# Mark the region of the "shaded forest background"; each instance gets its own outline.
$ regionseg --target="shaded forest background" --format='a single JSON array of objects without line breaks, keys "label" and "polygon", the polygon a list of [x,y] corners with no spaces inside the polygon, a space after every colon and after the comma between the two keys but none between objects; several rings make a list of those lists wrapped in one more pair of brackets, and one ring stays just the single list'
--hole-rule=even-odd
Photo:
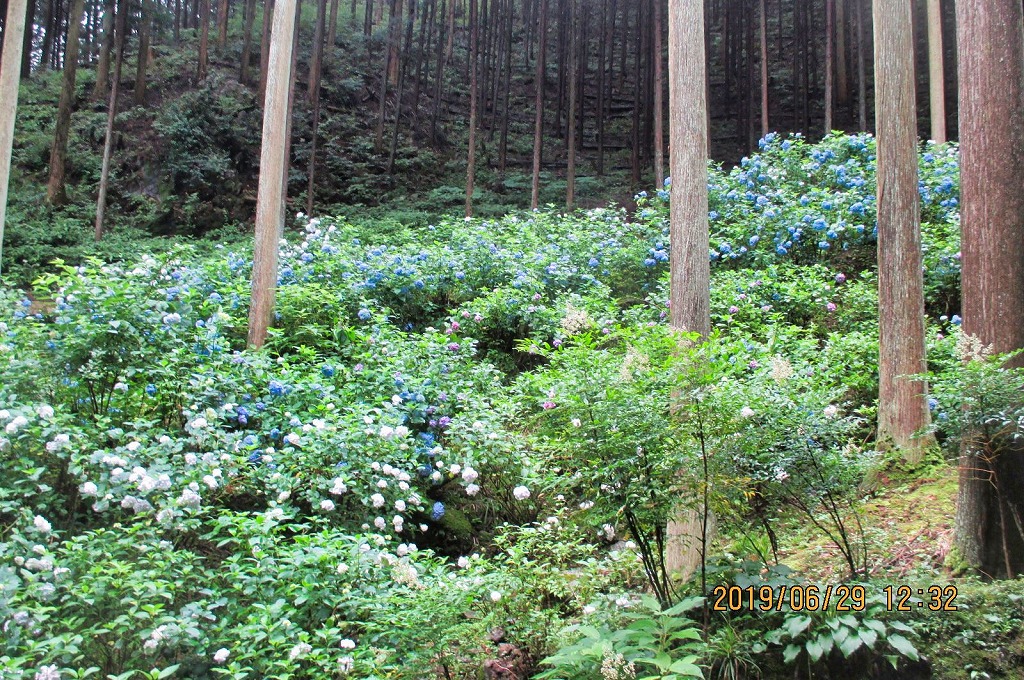
[{"label": "shaded forest background", "polygon": [[[492,216],[530,207],[535,146],[540,148],[538,203],[590,207],[611,202],[630,204],[635,192],[659,186],[667,165],[664,6],[648,0],[482,0],[475,18],[464,0],[308,0],[301,2],[293,86],[288,183],[289,212],[337,214],[409,225],[463,209],[471,96],[470,64],[475,58],[479,75],[474,212]],[[120,0],[126,39],[117,105],[108,216],[114,236],[214,235],[223,238],[244,232],[254,213],[259,158],[262,96],[272,0]],[[710,0],[706,1],[712,158],[726,165],[740,161],[767,131],[795,132],[817,140],[829,129],[873,130],[874,103],[870,5],[867,0]],[[91,238],[109,98],[108,80],[117,60],[113,0],[33,0],[30,4],[16,135],[8,249],[15,275],[28,276],[49,258]],[[62,77],[67,81],[68,25],[80,11],[79,50],[63,188],[43,196],[47,177],[53,182],[51,152]],[[930,137],[927,6],[914,3],[920,137]],[[946,128],[956,137],[955,27],[949,3],[941,12]],[[542,135],[535,140],[538,106],[542,113]],[[478,49],[472,50],[473,25],[478,29]]]}]

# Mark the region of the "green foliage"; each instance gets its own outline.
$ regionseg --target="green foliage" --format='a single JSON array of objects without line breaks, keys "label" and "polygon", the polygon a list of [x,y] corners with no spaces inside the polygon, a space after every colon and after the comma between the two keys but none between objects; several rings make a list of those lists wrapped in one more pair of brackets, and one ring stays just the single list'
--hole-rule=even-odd
[{"label": "green foliage", "polygon": [[541,662],[554,668],[541,674],[537,678],[557,678],[561,680],[588,680],[592,678],[626,678],[637,677],[643,680],[677,680],[690,677],[704,678],[699,664],[700,657],[706,646],[694,621],[687,617],[686,613],[702,605],[703,598],[687,598],[670,608],[663,609],[656,599],[646,596],[640,598],[638,611],[628,611],[618,614],[624,627],[581,625],[572,627],[568,632],[581,634],[580,639]]}]

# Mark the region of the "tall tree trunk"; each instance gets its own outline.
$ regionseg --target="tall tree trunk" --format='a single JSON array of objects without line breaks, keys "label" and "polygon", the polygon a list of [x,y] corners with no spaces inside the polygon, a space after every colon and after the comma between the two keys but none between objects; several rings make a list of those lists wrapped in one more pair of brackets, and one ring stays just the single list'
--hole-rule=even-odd
[{"label": "tall tree trunk", "polygon": [[[21,80],[27,80],[31,77],[32,57],[32,51],[34,32],[34,24],[36,5],[36,0],[28,0],[26,7],[26,15],[24,36],[21,60]],[[6,9],[3,14],[6,16]]]},{"label": "tall tree trunk", "polygon": [[0,265],[2,265],[2,248],[10,178],[11,158],[18,97],[22,51],[24,43],[25,24],[27,11],[26,0],[9,0],[5,17],[3,46],[0,58]]},{"label": "tall tree trunk", "polygon": [[653,70],[654,76],[653,99],[654,129],[654,164],[656,185],[658,189],[663,188],[665,178],[664,173],[663,100],[662,49],[662,0],[652,0],[654,17],[653,32]]},{"label": "tall tree trunk", "polygon": [[339,4],[339,0],[331,0],[328,18],[326,49],[329,58],[336,45],[337,24],[338,18]]},{"label": "tall tree trunk", "polygon": [[941,0],[927,0],[928,18],[928,48],[930,109],[931,135],[932,140],[938,143],[946,143],[945,96],[943,58],[942,16]]},{"label": "tall tree trunk", "polygon": [[[1024,261],[1019,254],[1024,238],[1024,194],[1019,183],[1024,175],[1024,72],[1024,19],[1020,0],[989,0],[988,2],[956,2],[957,50],[960,61],[959,94],[959,125],[961,153],[962,310],[964,333],[1000,354],[1024,348]],[[959,491],[955,524],[955,544],[966,561],[988,577],[1011,578],[1024,572],[1024,540],[1014,520],[1024,515],[1024,452],[1018,444],[1000,452],[980,452],[968,437],[960,454]],[[1024,356],[1018,354],[1012,365],[1024,365]]]},{"label": "tall tree trunk", "polygon": [[256,4],[256,0],[245,0],[243,38],[243,44],[239,80],[243,84],[248,84],[249,78],[249,73],[252,57],[252,31],[255,18]]},{"label": "tall tree trunk", "polygon": [[44,32],[41,47],[41,53],[39,65],[40,70],[49,68],[56,40],[55,31],[56,7],[59,0],[42,0],[45,4],[45,10],[42,25]]},{"label": "tall tree trunk", "polygon": [[761,101],[761,134],[763,138],[770,132],[769,111],[769,74],[767,32],[767,11],[766,0],[760,0],[759,15],[760,57],[760,79]]},{"label": "tall tree trunk", "polygon": [[595,113],[597,156],[595,166],[596,173],[600,177],[604,175],[604,157],[605,113],[607,99],[606,86],[608,55],[610,51],[612,42],[608,37],[609,28],[607,0],[601,0],[600,10],[601,14],[600,34],[598,40],[597,91],[597,98],[595,106]]},{"label": "tall tree trunk", "polygon": [[[669,0],[669,65],[671,197],[670,212],[670,321],[673,328],[706,337],[710,332],[710,290],[707,152],[708,148],[705,27],[703,0]],[[685,579],[704,559],[710,519],[709,513],[683,509],[669,522],[665,561],[668,572],[682,572]]]},{"label": "tall tree trunk", "polygon": [[173,35],[173,41],[176,46],[180,43],[180,32],[182,24],[182,0],[174,0],[174,12]]},{"label": "tall tree trunk", "polygon": [[151,25],[152,21],[152,0],[141,0],[140,30],[139,28],[140,42],[134,92],[134,105],[144,107],[146,90],[146,75],[149,58]]},{"label": "tall tree trunk", "polygon": [[363,27],[364,35],[368,37],[371,35],[374,23],[373,20],[374,4],[373,0],[366,0],[364,11],[364,25]]},{"label": "tall tree trunk", "polygon": [[537,210],[539,203],[540,175],[542,159],[544,111],[544,98],[546,74],[547,35],[548,9],[548,0],[540,0],[539,18],[540,26],[538,32],[538,55],[536,63],[535,82],[535,113],[531,204],[531,209]]},{"label": "tall tree trunk", "polygon": [[836,30],[834,16],[834,0],[825,0],[826,17],[825,28],[826,33],[825,48],[825,92],[824,113],[825,117],[824,132],[826,136],[833,130],[833,109],[834,53],[834,34]]},{"label": "tall tree trunk", "polygon": [[229,0],[219,0],[217,21],[218,25],[218,31],[217,46],[220,50],[224,50],[227,45],[227,36],[229,9]]},{"label": "tall tree trunk", "polygon": [[867,82],[865,53],[866,54],[864,10],[864,0],[853,0],[856,4],[856,16],[858,39],[858,65],[858,86],[859,128],[861,132],[868,132]]},{"label": "tall tree trunk", "polygon": [[392,0],[390,5],[389,24],[389,56],[387,62],[387,70],[386,75],[389,85],[396,86],[398,80],[400,61],[400,44],[402,31],[401,30],[403,14],[403,6],[401,0]]},{"label": "tall tree trunk", "polygon": [[845,110],[849,106],[850,100],[849,77],[849,71],[846,36],[847,32],[846,0],[835,0],[836,32],[836,77],[837,99],[839,106]]},{"label": "tall tree trunk", "polygon": [[275,0],[265,0],[262,22],[261,41],[259,102],[264,102],[268,75],[270,50],[272,33],[271,32]]},{"label": "tall tree trunk", "polygon": [[104,225],[109,178],[113,147],[114,126],[117,113],[117,102],[124,58],[127,24],[128,0],[120,0],[116,11],[115,30],[115,47],[114,72],[109,100],[100,180],[97,203],[97,209],[94,232],[95,241],[101,241],[104,231]]},{"label": "tall tree trunk", "polygon": [[923,283],[918,184],[917,137],[912,14],[910,4],[900,0],[873,0],[875,85],[876,92],[879,300],[879,373],[878,441],[883,445],[891,444],[904,451],[909,462],[916,463],[922,458],[930,439],[914,436],[930,422],[925,383],[915,378],[926,372]]},{"label": "tall tree trunk", "polygon": [[279,238],[284,238],[284,230],[287,219],[286,213],[290,174],[291,152],[293,140],[294,108],[298,75],[298,59],[300,48],[300,31],[302,7],[302,0],[296,0],[295,12],[294,31],[292,46],[290,74],[291,78],[288,91],[288,113],[285,132],[285,151],[284,168],[282,180],[282,212],[279,224]]},{"label": "tall tree trunk", "polygon": [[308,96],[313,112],[313,117],[311,129],[311,147],[308,168],[308,176],[306,214],[311,217],[314,215],[316,157],[319,125],[321,112],[320,98],[322,65],[323,58],[325,25],[327,18],[327,0],[318,0],[317,9],[317,20],[314,33],[313,48],[308,79],[309,87]]},{"label": "tall tree trunk", "polygon": [[577,69],[578,54],[575,43],[577,36],[577,29],[575,25],[576,13],[576,0],[567,0],[568,20],[568,47],[567,51],[569,60],[567,77],[568,81],[567,140],[568,144],[567,157],[566,186],[566,207],[569,211],[573,208],[575,199],[576,161],[576,124],[577,120],[576,101],[578,92]]},{"label": "tall tree trunk", "polygon": [[638,2],[636,6],[637,10],[635,42],[635,82],[633,90],[633,106],[631,120],[631,151],[630,155],[631,175],[631,185],[635,187],[639,185],[641,178],[640,140],[641,136],[641,98],[644,75],[642,65],[643,42],[642,38],[643,32],[643,23],[641,15],[642,2]]},{"label": "tall tree trunk", "polygon": [[81,22],[84,12],[84,0],[74,0],[71,10],[61,91],[55,125],[54,140],[51,148],[49,174],[47,186],[47,201],[54,206],[66,203],[65,176],[67,149],[72,110],[74,106],[79,47],[79,37]]},{"label": "tall tree trunk", "polygon": [[470,100],[469,128],[465,213],[466,217],[472,217],[472,206],[475,178],[476,141],[478,106],[478,41],[477,0],[469,0],[469,14],[470,48],[469,58],[470,64]]},{"label": "tall tree trunk", "polygon": [[103,31],[103,43],[100,51],[96,74],[96,79],[91,98],[96,101],[106,97],[109,81],[109,72],[111,53],[114,41],[114,17],[116,12],[115,5],[115,0],[105,0],[104,4]]},{"label": "tall tree trunk", "polygon": [[292,80],[292,58],[296,16],[296,0],[279,0],[278,11],[274,13],[269,66],[267,72],[259,179],[255,228],[255,244],[248,332],[248,345],[259,349],[265,342],[273,313],[276,289],[279,236],[285,206],[283,181],[286,170],[286,144],[283,136],[288,126],[289,110],[289,92]]},{"label": "tall tree trunk", "polygon": [[201,0],[200,5],[199,19],[201,32],[198,56],[197,79],[201,81],[207,77],[208,67],[209,30],[210,18],[210,0]]},{"label": "tall tree trunk", "polygon": [[320,96],[320,89],[324,51],[324,44],[327,16],[327,0],[317,0],[317,14],[307,80],[308,87],[307,94],[307,100],[310,106],[315,106]]}]

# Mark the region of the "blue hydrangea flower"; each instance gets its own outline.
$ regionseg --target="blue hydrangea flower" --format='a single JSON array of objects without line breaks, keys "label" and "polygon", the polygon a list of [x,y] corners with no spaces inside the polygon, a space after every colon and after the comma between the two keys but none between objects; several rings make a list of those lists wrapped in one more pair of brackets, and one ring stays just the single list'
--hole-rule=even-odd
[{"label": "blue hydrangea flower", "polygon": [[432,509],[431,518],[435,521],[439,521],[444,515],[446,511],[443,503],[439,501],[434,503]]},{"label": "blue hydrangea flower", "polygon": [[369,320],[372,316],[371,312],[367,309],[363,308],[359,310],[357,315],[360,320],[365,321]]}]

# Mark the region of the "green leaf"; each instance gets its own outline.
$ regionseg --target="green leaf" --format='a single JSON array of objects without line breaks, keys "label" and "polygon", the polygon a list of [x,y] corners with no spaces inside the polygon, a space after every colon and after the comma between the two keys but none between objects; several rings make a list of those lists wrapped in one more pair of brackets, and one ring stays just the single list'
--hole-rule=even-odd
[{"label": "green leaf", "polygon": [[785,648],[784,653],[784,663],[792,663],[799,655],[802,649],[799,645],[791,644]]},{"label": "green leaf", "polygon": [[695,677],[702,678],[703,674],[701,668],[693,663],[697,660],[697,656],[688,656],[673,663],[669,668],[670,672],[678,673],[687,677]]},{"label": "green leaf", "polygon": [[863,641],[856,632],[852,632],[846,639],[839,643],[839,648],[843,655],[843,656],[847,658],[863,645]]},{"label": "green leaf", "polygon": [[890,645],[904,656],[914,661],[919,661],[919,654],[914,645],[904,637],[898,634],[890,634],[887,639]]},{"label": "green leaf", "polygon": [[824,655],[824,650],[819,641],[820,637],[817,639],[809,640],[805,643],[805,647],[812,661],[817,661]]},{"label": "green leaf", "polygon": [[865,645],[869,648],[873,648],[878,638],[878,635],[874,630],[864,629],[859,632],[859,636],[863,641]]},{"label": "green leaf", "polygon": [[811,616],[798,616],[787,619],[786,624],[786,628],[791,638],[796,638],[801,633],[809,627],[812,622]]}]

